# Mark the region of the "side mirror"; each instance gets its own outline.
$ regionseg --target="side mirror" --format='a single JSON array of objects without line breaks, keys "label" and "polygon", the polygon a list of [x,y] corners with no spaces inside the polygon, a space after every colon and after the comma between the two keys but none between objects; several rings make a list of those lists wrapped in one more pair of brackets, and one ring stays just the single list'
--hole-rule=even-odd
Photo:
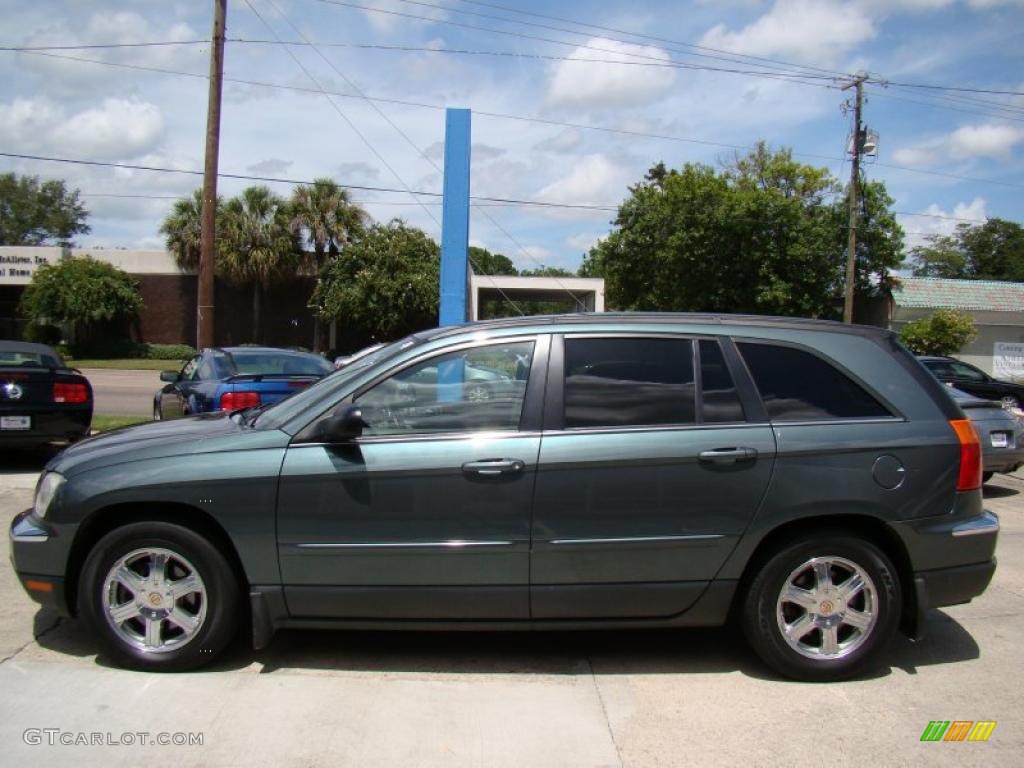
[{"label": "side mirror", "polygon": [[319,441],[329,443],[349,442],[361,436],[365,425],[361,410],[358,406],[348,405],[333,414],[320,422],[316,431],[316,436]]},{"label": "side mirror", "polygon": [[180,373],[178,371],[170,370],[165,370],[160,373],[160,380],[166,382],[173,383],[178,381],[180,377]]}]

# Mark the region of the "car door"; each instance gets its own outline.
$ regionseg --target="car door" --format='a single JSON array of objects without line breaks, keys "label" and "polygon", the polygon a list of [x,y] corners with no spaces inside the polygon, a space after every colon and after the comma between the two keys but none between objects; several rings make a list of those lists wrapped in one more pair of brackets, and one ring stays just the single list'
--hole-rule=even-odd
[{"label": "car door", "polygon": [[202,359],[202,355],[196,355],[184,365],[179,373],[178,380],[163,387],[160,393],[160,403],[161,417],[165,420],[179,418],[185,415],[185,407],[187,400],[187,394],[197,373]]},{"label": "car door", "polygon": [[769,481],[776,450],[773,432],[746,378],[738,389],[733,371],[739,358],[728,340],[667,335],[580,334],[553,337],[533,522],[533,554],[531,562],[531,616],[537,620],[670,616],[687,610],[712,580],[760,505]]},{"label": "car door", "polygon": [[[278,531],[281,571],[289,610],[293,616],[368,619],[527,619],[531,504],[540,441],[539,432],[549,337],[533,335],[443,349],[399,365],[344,399],[361,408],[366,427],[362,436],[346,444],[330,445],[297,441],[287,449],[280,480]],[[489,388],[485,397],[471,396],[471,369],[484,362],[503,372],[502,386]]]}]

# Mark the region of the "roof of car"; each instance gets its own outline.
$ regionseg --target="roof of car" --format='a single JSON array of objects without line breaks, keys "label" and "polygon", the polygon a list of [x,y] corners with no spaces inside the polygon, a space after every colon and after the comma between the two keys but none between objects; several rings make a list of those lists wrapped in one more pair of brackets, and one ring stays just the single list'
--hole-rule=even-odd
[{"label": "roof of car", "polygon": [[636,324],[721,325],[788,328],[832,332],[874,337],[891,334],[889,330],[874,326],[844,324],[834,321],[802,318],[714,313],[597,312],[585,313],[517,317],[478,321],[429,330],[416,335],[426,339],[438,338],[470,330],[474,331],[517,327],[574,324]]},{"label": "roof of car", "polygon": [[313,355],[313,353],[283,348],[252,346],[236,346],[232,347],[217,347],[211,348],[211,351],[217,351],[227,353],[232,355],[242,353],[257,353],[264,354],[269,353],[287,355]]},{"label": "roof of car", "polygon": [[11,340],[0,340],[0,348],[7,351],[24,352],[45,355],[59,358],[58,353],[52,348],[43,344]]},{"label": "roof of car", "polygon": [[956,359],[952,357],[948,356],[928,355],[924,355],[920,356],[917,356],[918,360],[925,362],[943,362],[956,361]]}]

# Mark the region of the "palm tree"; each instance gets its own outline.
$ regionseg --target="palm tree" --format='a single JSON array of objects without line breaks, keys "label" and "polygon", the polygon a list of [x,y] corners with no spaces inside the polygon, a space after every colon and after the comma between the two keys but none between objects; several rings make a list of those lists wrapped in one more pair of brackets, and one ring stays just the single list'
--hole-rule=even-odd
[{"label": "palm tree", "polygon": [[223,236],[219,238],[218,261],[224,276],[230,281],[241,284],[253,283],[253,341],[260,341],[260,319],[262,294],[275,279],[295,278],[299,264],[299,242],[290,229],[287,202],[263,185],[245,188],[239,196],[228,201],[223,208]]},{"label": "palm tree", "polygon": [[[300,237],[312,250],[312,266],[318,278],[329,259],[336,256],[353,235],[361,231],[368,216],[363,210],[351,202],[349,191],[330,178],[316,178],[311,185],[297,185],[291,197],[291,231]],[[313,351],[320,351],[323,345],[323,325],[319,313],[314,313]]]},{"label": "palm tree", "polygon": [[[197,270],[199,265],[201,246],[201,223],[203,198],[201,189],[196,189],[191,197],[179,199],[175,202],[171,212],[164,220],[159,231],[166,236],[167,248],[174,256],[179,267],[184,270]],[[221,202],[218,197],[218,209]]]}]

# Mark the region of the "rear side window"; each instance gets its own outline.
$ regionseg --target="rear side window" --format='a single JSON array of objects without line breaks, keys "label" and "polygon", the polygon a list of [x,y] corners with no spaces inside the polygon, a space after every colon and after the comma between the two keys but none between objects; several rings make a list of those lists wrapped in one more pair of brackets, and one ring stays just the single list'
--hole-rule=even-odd
[{"label": "rear side window", "polygon": [[565,428],[607,427],[690,424],[695,423],[695,390],[692,341],[678,339],[621,338],[565,338],[564,420]]},{"label": "rear side window", "polygon": [[744,421],[744,412],[740,398],[718,342],[703,339],[699,342],[700,356],[702,396],[702,415],[704,423],[727,423]]},{"label": "rear side window", "polygon": [[737,345],[759,390],[770,419],[774,421],[804,421],[855,418],[887,417],[891,415],[876,399],[842,372],[815,355],[789,347],[765,344],[739,342]]}]

